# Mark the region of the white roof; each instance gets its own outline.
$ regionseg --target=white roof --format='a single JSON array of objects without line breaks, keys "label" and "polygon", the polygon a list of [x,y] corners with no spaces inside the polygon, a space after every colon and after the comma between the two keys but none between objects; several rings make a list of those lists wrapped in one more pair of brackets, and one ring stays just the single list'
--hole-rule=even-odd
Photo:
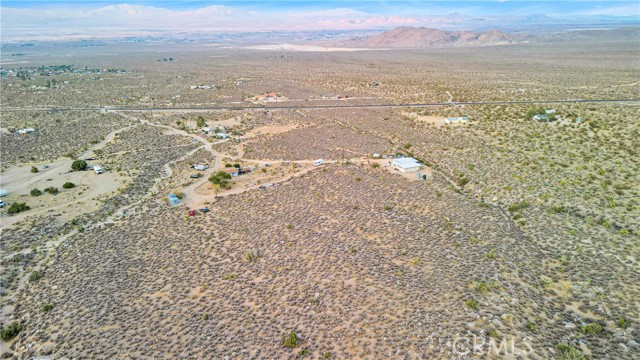
[{"label": "white roof", "polygon": [[418,167],[422,166],[422,164],[415,159],[413,158],[397,158],[399,159],[395,159],[392,161],[392,165],[402,168],[412,168],[417,166]]}]

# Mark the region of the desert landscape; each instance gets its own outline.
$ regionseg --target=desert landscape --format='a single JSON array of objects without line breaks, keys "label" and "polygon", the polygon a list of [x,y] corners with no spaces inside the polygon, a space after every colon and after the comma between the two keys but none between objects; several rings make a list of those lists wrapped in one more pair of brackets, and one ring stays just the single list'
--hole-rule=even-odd
[{"label": "desert landscape", "polygon": [[274,37],[273,41],[233,40],[230,46],[152,38],[14,42],[2,43],[0,108],[1,268],[2,359],[498,359],[636,359],[640,353],[640,154],[640,33],[637,28],[544,33],[450,30],[403,26],[386,31],[308,41]]}]

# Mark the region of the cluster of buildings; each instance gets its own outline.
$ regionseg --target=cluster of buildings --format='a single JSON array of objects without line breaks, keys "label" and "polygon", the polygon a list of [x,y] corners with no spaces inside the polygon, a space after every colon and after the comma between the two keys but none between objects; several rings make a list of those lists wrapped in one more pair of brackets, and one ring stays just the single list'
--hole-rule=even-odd
[{"label": "cluster of buildings", "polygon": [[229,138],[229,135],[225,132],[224,128],[216,128],[216,129],[209,127],[204,127],[203,129],[202,127],[202,131],[207,134],[211,134],[211,133],[215,134],[216,138],[221,139],[225,139]]}]

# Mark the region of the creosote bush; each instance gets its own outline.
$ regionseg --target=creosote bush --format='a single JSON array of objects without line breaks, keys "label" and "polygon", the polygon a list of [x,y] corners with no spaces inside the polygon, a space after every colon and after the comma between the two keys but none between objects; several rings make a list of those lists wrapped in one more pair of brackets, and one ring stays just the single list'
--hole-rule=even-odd
[{"label": "creosote bush", "polygon": [[74,183],[70,182],[65,182],[62,187],[66,189],[74,188],[76,185]]},{"label": "creosote bush", "polygon": [[475,310],[478,310],[479,308],[479,304],[476,300],[472,299],[470,299],[466,301],[465,304],[468,308]]},{"label": "creosote bush", "polygon": [[290,348],[294,348],[298,346],[300,341],[296,333],[292,332],[284,336],[283,342],[283,346],[286,347]]},{"label": "creosote bush", "polygon": [[4,341],[8,341],[14,338],[23,330],[23,326],[17,321],[14,321],[4,326],[0,331],[0,338]]},{"label": "creosote bush", "polygon": [[27,203],[14,203],[7,209],[8,214],[15,214],[26,211],[30,210],[30,207],[25,204]]}]

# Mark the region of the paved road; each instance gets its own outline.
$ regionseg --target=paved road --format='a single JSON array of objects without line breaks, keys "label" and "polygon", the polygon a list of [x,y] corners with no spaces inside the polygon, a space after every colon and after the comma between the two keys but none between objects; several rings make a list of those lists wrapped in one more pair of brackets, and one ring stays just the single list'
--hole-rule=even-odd
[{"label": "paved road", "polygon": [[640,99],[573,99],[569,100],[534,100],[512,101],[449,102],[429,103],[389,104],[342,104],[320,105],[280,105],[258,106],[253,105],[241,106],[214,106],[192,107],[138,107],[83,107],[65,108],[45,107],[41,108],[35,107],[24,107],[18,108],[6,107],[0,108],[0,112],[7,111],[97,111],[101,110],[112,111],[128,111],[137,112],[160,111],[177,111],[217,110],[240,111],[255,109],[270,110],[322,109],[349,108],[416,108],[461,105],[506,105],[541,104],[580,103],[640,103]]}]

